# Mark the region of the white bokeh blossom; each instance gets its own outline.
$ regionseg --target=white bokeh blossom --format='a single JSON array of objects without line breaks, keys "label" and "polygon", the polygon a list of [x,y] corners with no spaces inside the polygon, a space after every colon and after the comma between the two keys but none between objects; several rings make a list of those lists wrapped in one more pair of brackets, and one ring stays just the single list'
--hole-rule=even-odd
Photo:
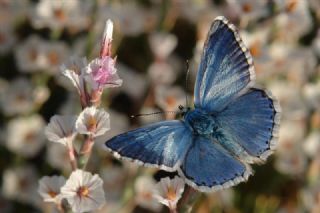
[{"label": "white bokeh blossom", "polygon": [[152,177],[145,175],[143,176],[139,176],[136,180],[134,185],[135,195],[135,200],[138,205],[146,209],[150,210],[154,212],[160,212],[162,207],[160,203],[153,197],[153,189],[156,183],[156,182]]},{"label": "white bokeh blossom", "polygon": [[41,149],[44,145],[45,140],[45,136],[43,132],[43,128],[45,124],[43,118],[39,115],[36,114],[31,116],[25,117],[18,117],[13,119],[8,122],[7,129],[7,135],[6,144],[8,149],[24,157],[34,157]]}]

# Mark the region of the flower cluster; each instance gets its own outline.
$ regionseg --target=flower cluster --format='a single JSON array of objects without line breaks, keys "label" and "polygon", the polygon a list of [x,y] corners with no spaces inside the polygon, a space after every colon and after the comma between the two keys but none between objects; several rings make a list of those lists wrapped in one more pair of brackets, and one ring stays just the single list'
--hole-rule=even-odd
[{"label": "flower cluster", "polygon": [[[122,81],[117,74],[115,66],[115,61],[111,56],[111,49],[113,26],[112,21],[108,20],[106,23],[105,31],[103,35],[103,41],[101,47],[101,53],[99,58],[95,59],[90,63],[86,65],[86,59],[81,59],[73,57],[70,62],[61,66],[62,74],[69,78],[76,89],[80,98],[82,108],[82,112],[78,115],[56,115],[51,118],[49,123],[45,129],[45,134],[49,140],[64,146],[68,154],[68,159],[73,171],[67,181],[61,176],[43,177],[39,182],[40,186],[39,191],[45,202],[52,202],[56,204],[59,210],[63,211],[67,207],[63,205],[62,200],[66,199],[73,212],[85,212],[95,210],[101,208],[105,202],[105,194],[102,186],[103,182],[98,174],[93,175],[85,170],[95,141],[97,137],[105,135],[110,128],[110,121],[109,114],[104,110],[99,108],[103,91],[107,88],[121,86]],[[84,140],[78,151],[75,146],[75,140],[78,134],[83,135]]]}]

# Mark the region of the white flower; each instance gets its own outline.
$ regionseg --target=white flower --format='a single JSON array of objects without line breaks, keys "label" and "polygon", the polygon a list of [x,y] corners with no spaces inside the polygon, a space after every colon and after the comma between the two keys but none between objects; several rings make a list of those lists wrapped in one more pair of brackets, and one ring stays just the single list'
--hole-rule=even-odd
[{"label": "white flower", "polygon": [[51,202],[59,204],[60,203],[62,198],[61,199],[60,189],[65,183],[66,181],[64,177],[62,176],[53,176],[49,177],[47,176],[43,176],[39,181],[39,187],[38,191],[40,195],[41,195],[45,202]]},{"label": "white flower", "polygon": [[69,54],[70,51],[68,46],[67,46],[65,42],[59,41],[44,41],[45,43],[44,47],[43,64],[43,69],[49,73],[50,74],[56,75],[61,65],[65,60]]},{"label": "white flower", "polygon": [[63,198],[66,198],[71,207],[73,212],[86,212],[98,209],[102,207],[105,202],[105,197],[103,187],[103,182],[101,178],[97,174],[93,175],[91,173],[80,170],[75,170],[70,176],[66,183],[61,189],[61,194]]},{"label": "white flower", "polygon": [[314,157],[319,154],[320,148],[320,131],[314,131],[310,133],[308,137],[307,136],[303,144],[303,147],[306,154],[311,157]]},{"label": "white flower", "polygon": [[50,123],[46,126],[45,130],[45,134],[50,141],[60,143],[68,147],[71,147],[72,143],[73,140],[76,135],[75,126],[76,116],[64,116],[56,115],[52,117],[51,116]]},{"label": "white flower", "polygon": [[87,61],[86,58],[81,58],[74,56],[73,56],[65,63],[60,67],[61,73],[69,79],[73,85],[77,90],[79,94],[80,95],[84,95],[85,89],[84,90],[84,85],[85,77],[84,79],[85,74],[84,69],[87,65]]},{"label": "white flower", "polygon": [[[41,105],[48,97],[48,92],[47,88],[33,88],[31,82],[25,78],[17,78],[8,84],[4,86],[3,91],[0,95],[0,100],[1,106],[5,114],[8,115],[21,114],[28,113],[35,108],[37,104]],[[42,92],[44,93],[43,95],[39,94]]]},{"label": "white flower", "polygon": [[154,33],[150,35],[149,39],[150,47],[152,51],[157,58],[161,60],[165,60],[172,52],[176,46],[177,44],[177,38],[172,34],[163,33],[157,32],[159,33]]},{"label": "white flower", "polygon": [[30,10],[30,16],[32,24],[37,28],[41,28],[47,26],[53,29],[61,29],[64,27],[69,27],[70,30],[77,31],[88,27],[90,20],[89,16],[82,15],[84,14],[89,14],[93,5],[91,1],[63,0],[57,0],[53,1],[49,0],[40,0],[35,6],[33,10]]},{"label": "white flower", "polygon": [[304,173],[307,167],[307,159],[304,153],[302,152],[300,147],[296,147],[295,149],[292,149],[288,151],[288,152],[284,154],[278,155],[275,164],[275,168],[282,173],[294,176],[298,174],[298,176]]},{"label": "white flower", "polygon": [[103,135],[104,133],[110,129],[110,125],[109,114],[105,111],[92,106],[93,107],[88,107],[83,110],[80,114],[76,121],[76,129],[80,134],[84,134],[91,135],[93,138],[99,136]]},{"label": "white flower", "polygon": [[20,71],[27,72],[31,72],[39,70],[43,68],[45,63],[45,47],[46,45],[44,41],[40,38],[36,36],[30,36],[30,37],[26,39],[26,41],[18,46],[15,50],[15,55],[19,69]]},{"label": "white flower", "polygon": [[164,205],[168,206],[171,209],[176,209],[176,206],[178,202],[181,197],[184,190],[184,187],[185,183],[181,177],[175,176],[174,180],[169,178],[170,177],[162,178],[160,181],[156,186],[155,194],[153,195],[158,201]]},{"label": "white flower", "polygon": [[309,107],[316,109],[320,107],[320,80],[316,81],[318,82],[313,83],[309,83],[305,84],[303,90],[302,90]]},{"label": "white flower", "polygon": [[6,144],[8,149],[25,157],[32,157],[36,155],[40,150],[43,146],[45,141],[45,136],[43,133],[43,128],[45,124],[41,116],[37,115],[34,115],[29,117],[21,117],[10,120],[7,127],[7,137]]},{"label": "white flower", "polygon": [[154,179],[152,177],[148,176],[139,176],[136,180],[135,185],[134,183],[135,195],[135,200],[137,204],[144,208],[151,210],[155,212],[160,212],[161,208],[161,205],[157,202],[153,196],[153,191],[154,186],[156,183]]},{"label": "white flower", "polygon": [[122,85],[122,79],[118,76],[117,71],[115,67],[115,60],[113,59],[109,56],[106,56],[101,58],[97,58],[91,61],[88,65],[86,69],[86,73],[88,74],[88,80],[91,84],[94,90],[101,88],[105,88],[118,87]]},{"label": "white flower", "polygon": [[24,165],[23,167],[12,168],[8,169],[3,172],[2,193],[3,196],[10,199],[14,199],[26,203],[34,204],[36,205],[41,203],[41,200],[36,191],[37,187],[37,181],[38,177],[37,172],[33,167],[28,165]]},{"label": "white flower", "polygon": [[304,1],[298,0],[296,1],[275,1],[277,7],[280,9],[284,9],[288,11],[280,13],[275,17],[274,21],[276,32],[276,38],[280,39],[283,41],[291,42],[295,42],[303,35],[309,32],[312,28],[312,17],[310,13],[309,5],[309,1]]},{"label": "white flower", "polygon": [[243,21],[248,22],[248,21],[257,19],[264,16],[268,14],[268,12],[267,1],[262,0],[258,1],[244,0],[227,0],[227,2],[229,6],[229,10],[232,11],[232,15],[238,15],[241,19]]}]

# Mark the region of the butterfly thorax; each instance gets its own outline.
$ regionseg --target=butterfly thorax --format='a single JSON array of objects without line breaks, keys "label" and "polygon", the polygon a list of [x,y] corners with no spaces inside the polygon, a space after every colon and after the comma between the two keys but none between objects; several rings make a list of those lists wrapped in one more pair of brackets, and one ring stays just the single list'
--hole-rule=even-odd
[{"label": "butterfly thorax", "polygon": [[186,123],[192,130],[194,134],[203,135],[211,135],[213,132],[215,128],[215,122],[212,116],[199,109],[195,109],[193,110],[187,111],[185,115],[184,114],[184,119]]}]

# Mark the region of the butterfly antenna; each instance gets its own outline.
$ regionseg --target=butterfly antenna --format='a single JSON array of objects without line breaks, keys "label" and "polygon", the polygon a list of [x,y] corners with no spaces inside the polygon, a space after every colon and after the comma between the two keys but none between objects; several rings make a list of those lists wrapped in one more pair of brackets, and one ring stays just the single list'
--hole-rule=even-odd
[{"label": "butterfly antenna", "polygon": [[176,114],[180,112],[172,111],[167,111],[161,112],[163,111],[159,112],[146,113],[133,115],[129,116],[132,118],[144,116],[154,115],[159,114],[164,114],[165,112],[165,114],[169,113],[167,114],[175,113]]},{"label": "butterfly antenna", "polygon": [[189,66],[189,60],[186,60],[186,70],[187,68],[186,75],[186,85],[185,85],[187,93],[186,91],[186,107],[190,106],[187,104],[189,103],[188,98],[187,91],[188,93],[188,85],[189,71],[190,71]]}]

